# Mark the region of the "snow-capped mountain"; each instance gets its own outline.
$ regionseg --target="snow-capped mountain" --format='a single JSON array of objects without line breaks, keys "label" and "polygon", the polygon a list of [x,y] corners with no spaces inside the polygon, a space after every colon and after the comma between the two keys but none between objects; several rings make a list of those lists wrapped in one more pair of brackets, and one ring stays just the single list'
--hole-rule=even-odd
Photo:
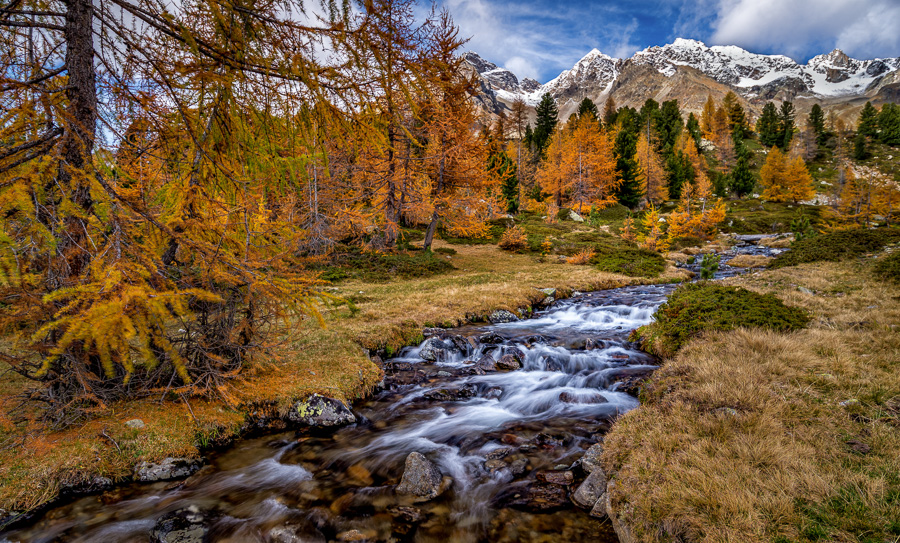
[{"label": "snow-capped mountain", "polygon": [[[786,56],[754,54],[736,46],[708,46],[696,40],[678,39],[671,44],[646,48],[628,59],[613,58],[594,49],[570,68],[542,86],[533,80],[520,81],[513,73],[486,60],[475,53],[466,53],[465,58],[481,79],[483,84],[500,109],[519,97],[534,107],[544,93],[549,93],[560,103],[561,113],[567,112],[586,95],[600,104],[607,96],[614,96],[620,105],[632,102],[642,103],[646,98],[679,98],[683,102],[697,102],[692,99],[697,93],[718,95],[733,90],[749,102],[793,99],[800,97],[822,100],[844,100],[881,93],[883,99],[890,100],[897,92],[900,58],[865,60],[852,59],[839,50],[815,57],[803,66]],[[623,101],[617,97],[620,92],[624,94]]]}]

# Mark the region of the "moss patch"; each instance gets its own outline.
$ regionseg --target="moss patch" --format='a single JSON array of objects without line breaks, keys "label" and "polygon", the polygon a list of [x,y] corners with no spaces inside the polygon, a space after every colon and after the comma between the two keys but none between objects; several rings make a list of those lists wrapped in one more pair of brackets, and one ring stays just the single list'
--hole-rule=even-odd
[{"label": "moss patch", "polygon": [[876,230],[863,229],[841,230],[803,239],[792,244],[790,251],[778,255],[769,267],[778,268],[806,263],[824,261],[839,261],[878,251],[890,243],[900,241],[900,228],[881,228]]},{"label": "moss patch", "polygon": [[599,270],[614,273],[619,273],[633,277],[646,277],[650,278],[657,277],[665,270],[666,264],[665,260],[659,253],[639,248],[613,249],[598,245],[597,254],[590,260]]},{"label": "moss patch", "polygon": [[781,300],[770,294],[762,295],[742,288],[708,283],[694,283],[679,287],[655,313],[655,322],[635,330],[631,338],[641,341],[643,348],[660,356],[671,356],[690,340],[707,331],[726,331],[741,327],[762,327],[780,331],[789,331],[803,328],[811,319],[804,310],[786,306]]}]

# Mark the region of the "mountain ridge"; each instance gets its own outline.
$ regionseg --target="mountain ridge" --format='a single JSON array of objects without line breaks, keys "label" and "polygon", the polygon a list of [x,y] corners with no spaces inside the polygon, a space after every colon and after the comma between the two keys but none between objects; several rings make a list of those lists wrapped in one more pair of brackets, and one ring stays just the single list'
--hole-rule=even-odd
[{"label": "mountain ridge", "polygon": [[[568,108],[586,96],[601,104],[612,95],[619,105],[640,105],[629,102],[640,101],[640,82],[624,76],[650,79],[658,90],[671,86],[648,72],[631,68],[637,66],[648,66],[668,80],[679,74],[690,83],[681,93],[686,99],[693,91],[708,88],[715,95],[733,90],[755,111],[754,105],[770,100],[782,101],[803,98],[835,103],[853,103],[862,97],[878,99],[880,91],[885,90],[881,98],[888,101],[900,94],[900,57],[863,60],[851,58],[839,49],[813,57],[803,65],[784,55],[767,55],[752,53],[734,45],[710,46],[696,40],[678,38],[672,44],[648,47],[627,59],[614,58],[594,48],[568,69],[543,85],[532,79],[521,80],[512,72],[486,60],[475,52],[466,52],[464,57],[481,79],[499,110],[491,112],[498,114],[516,99],[521,99],[533,108],[546,92]],[[628,98],[620,101],[616,96],[617,89],[629,89]],[[669,95],[679,95],[669,87],[666,91]]]}]

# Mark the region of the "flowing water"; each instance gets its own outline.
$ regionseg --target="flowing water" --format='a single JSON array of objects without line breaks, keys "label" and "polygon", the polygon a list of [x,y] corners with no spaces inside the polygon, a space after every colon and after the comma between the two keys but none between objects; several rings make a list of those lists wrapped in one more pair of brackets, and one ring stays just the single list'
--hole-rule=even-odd
[{"label": "flowing water", "polygon": [[[128,485],[97,495],[83,497],[50,510],[30,525],[0,536],[0,542],[146,542],[161,516],[177,511],[194,517],[208,541],[288,542],[311,541],[414,541],[418,542],[617,541],[610,527],[571,504],[568,497],[584,476],[579,464],[584,451],[602,438],[616,416],[638,406],[632,384],[655,369],[656,360],[626,341],[630,331],[649,322],[674,285],[628,287],[579,295],[560,301],[522,321],[486,326],[470,326],[440,333],[447,348],[429,353],[428,345],[408,348],[386,363],[385,389],[353,407],[359,422],[331,433],[289,432],[241,441],[229,450],[210,456],[207,466],[184,481]],[[429,502],[419,502],[395,492],[409,452],[423,453],[443,473],[446,492]],[[481,371],[474,361],[493,362],[508,353],[520,358],[522,368],[514,371]],[[770,252],[764,248],[744,247],[733,252],[759,254]],[[738,271],[723,265],[718,278]]]}]

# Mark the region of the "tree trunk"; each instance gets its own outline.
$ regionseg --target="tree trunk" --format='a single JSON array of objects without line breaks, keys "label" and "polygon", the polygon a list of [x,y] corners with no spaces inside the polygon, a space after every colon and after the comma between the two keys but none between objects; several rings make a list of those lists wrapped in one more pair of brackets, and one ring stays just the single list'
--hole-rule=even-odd
[{"label": "tree trunk", "polygon": [[[435,232],[439,221],[439,214],[438,205],[436,202],[432,218],[427,229],[423,246],[424,250],[430,250]],[[436,196],[442,194],[444,187],[445,159],[443,156],[439,163],[438,176],[438,180],[435,192]]]},{"label": "tree trunk", "polygon": [[[68,101],[62,145],[62,160],[59,165],[56,181],[60,190],[66,192],[73,202],[84,210],[89,211],[93,204],[90,192],[90,184],[79,173],[90,174],[97,116],[96,78],[93,63],[94,54],[92,25],[93,21],[93,6],[91,0],[67,0],[64,31],[66,46],[65,60],[68,77],[66,96]],[[58,269],[56,278],[51,274],[51,280],[57,288],[69,278],[81,275],[90,262],[91,256],[87,251],[89,245],[86,221],[70,215],[67,219],[63,231],[56,234],[59,241],[57,249],[64,261],[59,263],[66,269]]]}]

